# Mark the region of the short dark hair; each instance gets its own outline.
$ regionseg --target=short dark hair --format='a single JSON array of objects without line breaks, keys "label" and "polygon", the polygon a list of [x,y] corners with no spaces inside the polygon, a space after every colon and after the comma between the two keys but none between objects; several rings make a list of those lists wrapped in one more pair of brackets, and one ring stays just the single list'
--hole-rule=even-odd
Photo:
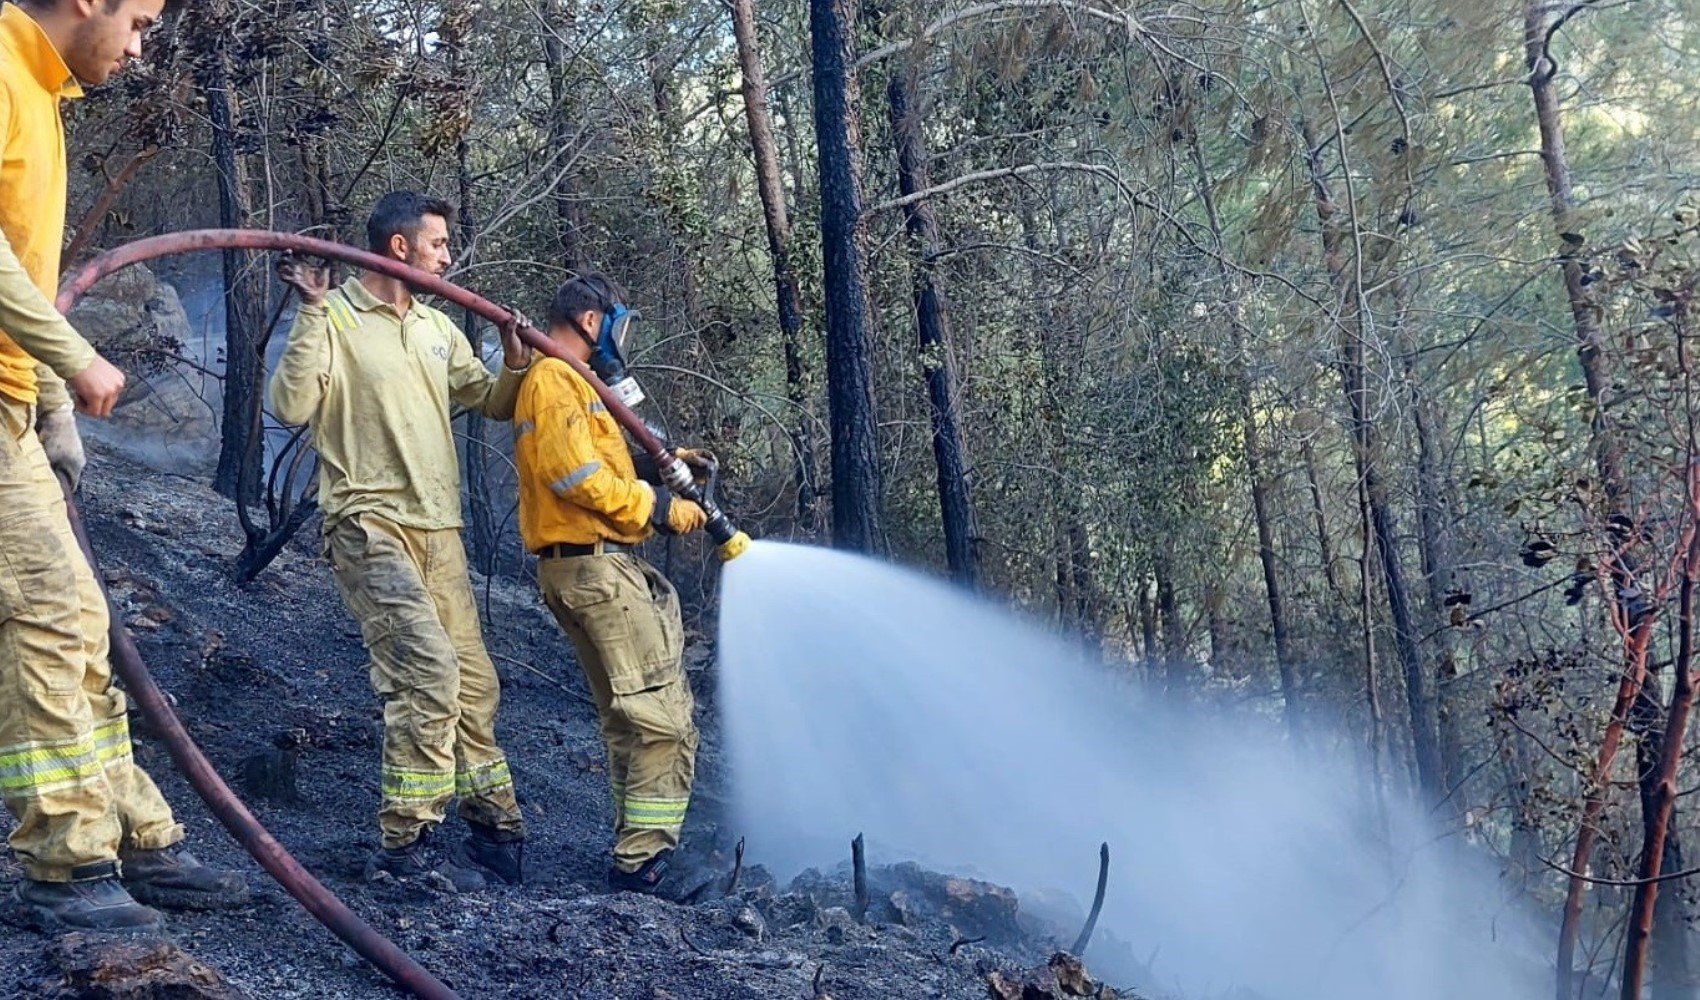
[{"label": "short dark hair", "polygon": [[[55,10],[62,0],[15,0],[19,6],[30,9],[45,11]],[[162,17],[174,15],[178,13],[187,0],[164,0],[162,8]],[[116,11],[127,0],[105,0],[104,5],[108,12]]]},{"label": "short dark hair", "polygon": [[452,226],[455,216],[455,207],[447,201],[408,190],[387,193],[375,204],[367,220],[367,235],[369,248],[373,253],[387,254],[392,236],[403,235],[411,242],[417,234],[425,216],[438,215]]},{"label": "short dark hair", "polygon": [[587,272],[561,285],[555,294],[550,306],[548,318],[551,325],[569,325],[581,314],[587,311],[610,312],[615,304],[627,304],[626,293],[615,281],[600,272]]}]

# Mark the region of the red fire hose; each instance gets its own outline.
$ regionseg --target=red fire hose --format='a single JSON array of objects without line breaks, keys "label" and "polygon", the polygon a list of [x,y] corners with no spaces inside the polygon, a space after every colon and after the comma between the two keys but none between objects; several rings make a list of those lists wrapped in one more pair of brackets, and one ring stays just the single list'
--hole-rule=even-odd
[{"label": "red fire hose", "polygon": [[[180,232],[139,240],[93,258],[64,277],[56,304],[64,313],[101,278],[130,265],[165,256],[205,250],[235,249],[285,251],[338,260],[408,282],[414,288],[470,310],[500,326],[512,320],[511,312],[447,281],[400,262],[326,240],[263,230],[210,229]],[[635,412],[622,402],[588,367],[534,327],[523,326],[518,333],[533,350],[569,363],[593,388],[610,413],[653,460],[665,479],[680,461]],[[716,543],[722,560],[731,560],[746,551],[751,540],[733,524],[708,493],[693,485],[674,490],[701,505],[709,517],[705,530]],[[677,481],[690,482],[688,473]]]},{"label": "red fire hose", "polygon": [[[413,995],[431,1000],[459,1000],[458,995],[358,916],[302,866],[258,821],[200,751],[150,674],[127,630],[115,614],[111,623],[111,654],[114,668],[150,725],[160,736],[174,762],[223,825],[271,876],[320,922],[365,959]],[[510,312],[453,284],[396,261],[325,240],[260,230],[196,230],[144,239],[104,253],[65,276],[55,306],[65,313],[102,278],[130,265],[165,256],[198,251],[230,249],[291,251],[340,261],[406,281],[415,288],[468,309],[499,325],[511,321]],[[521,337],[536,350],[569,363],[594,388],[611,413],[665,472],[680,461],[587,367],[529,325],[520,330]],[[713,504],[711,498],[687,489],[684,494],[700,501],[723,529],[716,535],[724,559],[734,557],[749,542]],[[86,558],[95,567],[95,558],[69,490],[65,497],[70,520]],[[97,567],[95,577],[104,584]]]}]

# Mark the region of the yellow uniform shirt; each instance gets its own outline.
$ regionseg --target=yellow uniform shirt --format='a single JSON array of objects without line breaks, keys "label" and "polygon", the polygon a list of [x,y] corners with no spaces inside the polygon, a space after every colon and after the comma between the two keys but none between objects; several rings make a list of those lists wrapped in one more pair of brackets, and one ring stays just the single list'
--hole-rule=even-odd
[{"label": "yellow uniform shirt", "polygon": [[498,420],[510,418],[523,373],[504,370],[499,378],[488,371],[465,337],[446,316],[415,298],[405,317],[353,277],[328,295],[323,306],[302,306],[267,392],[272,412],[286,424],[308,424],[320,459],[320,500],[327,530],[351,514],[371,512],[400,525],[430,530],[462,527],[460,475],[451,422],[451,402]]},{"label": "yellow uniform shirt", "polygon": [[657,501],[654,487],[638,479],[622,431],[589,384],[566,363],[556,358],[541,358],[526,376],[515,408],[515,455],[519,481],[520,529],[525,548],[533,552],[553,544],[589,545],[603,540],[629,545],[645,540],[653,531],[650,521]]},{"label": "yellow uniform shirt", "polygon": [[57,291],[66,212],[67,165],[60,99],[80,97],[82,93],[65,62],[34,20],[14,3],[0,8],[0,393],[17,402],[36,403],[38,395],[38,361],[45,367],[40,381],[52,384],[52,398],[42,400],[45,406],[61,405],[67,397],[53,373],[66,379],[82,372],[95,358],[94,350],[54,309],[51,301]]}]

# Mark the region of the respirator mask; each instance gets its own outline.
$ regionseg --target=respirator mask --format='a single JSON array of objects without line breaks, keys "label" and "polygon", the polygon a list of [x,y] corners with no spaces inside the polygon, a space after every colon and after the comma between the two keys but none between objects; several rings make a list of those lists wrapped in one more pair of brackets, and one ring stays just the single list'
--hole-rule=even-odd
[{"label": "respirator mask", "polygon": [[620,402],[629,407],[635,407],[645,399],[645,395],[636,380],[628,372],[623,349],[633,321],[641,314],[617,302],[603,312],[599,334],[593,346],[589,367],[609,388]]}]

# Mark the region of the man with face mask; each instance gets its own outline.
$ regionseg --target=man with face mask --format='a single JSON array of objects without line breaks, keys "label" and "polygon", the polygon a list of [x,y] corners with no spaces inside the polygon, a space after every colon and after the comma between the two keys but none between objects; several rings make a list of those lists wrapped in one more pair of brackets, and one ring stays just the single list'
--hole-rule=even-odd
[{"label": "man with face mask", "polygon": [[163,14],[163,0],[30,0],[0,8],[0,266],[0,656],[0,794],[17,822],[9,840],[25,874],[15,890],[14,910],[23,921],[44,931],[148,932],[161,928],[161,916],[146,904],[208,909],[238,904],[247,896],[241,876],[208,868],[180,846],[185,832],[151,780],[133,761],[124,694],[114,686],[109,662],[108,611],[103,594],[73,535],[56,473],[74,486],[84,462],[70,401],[93,418],[110,415],[126,380],[53,309],[65,220],[66,158],[60,103],[102,83],[141,54],[142,37]]},{"label": "man with face mask", "polygon": [[[509,418],[531,354],[512,327],[503,331],[504,371],[492,375],[467,340],[442,313],[417,300],[406,282],[367,272],[331,290],[326,272],[287,258],[279,264],[280,278],[298,291],[303,303],[268,390],[273,411],[284,423],[308,424],[321,462],[319,488],[328,555],[347,606],[358,621],[371,658],[370,679],[385,708],[379,822],[382,841],[367,870],[403,876],[442,872],[461,890],[482,886],[484,870],[512,883],[521,881],[524,828],[509,768],[494,732],[499,696],[499,679],[485,649],[461,539],[462,515],[459,470],[451,424],[451,403],[501,421]],[[449,266],[450,204],[406,191],[388,194],[375,205],[367,226],[370,250],[440,276]],[[433,835],[456,795],[471,834],[458,849],[446,849]]]},{"label": "man with face mask", "polygon": [[[515,411],[515,453],[519,479],[521,538],[539,560],[538,579],[543,598],[572,642],[597,707],[608,753],[616,839],[608,882],[613,888],[684,900],[704,881],[701,872],[689,872],[676,853],[692,790],[698,735],[692,719],[694,700],[682,666],[683,632],[678,594],[664,576],[635,554],[635,547],[656,532],[684,534],[702,529],[708,517],[702,507],[640,477],[619,427],[587,381],[561,360],[545,357],[526,378]],[[642,398],[624,370],[621,340],[631,317],[622,290],[601,274],[586,274],[560,287],[549,312],[550,337],[586,364],[628,405]],[[704,466],[711,457],[681,448],[676,454],[688,465]]]}]

